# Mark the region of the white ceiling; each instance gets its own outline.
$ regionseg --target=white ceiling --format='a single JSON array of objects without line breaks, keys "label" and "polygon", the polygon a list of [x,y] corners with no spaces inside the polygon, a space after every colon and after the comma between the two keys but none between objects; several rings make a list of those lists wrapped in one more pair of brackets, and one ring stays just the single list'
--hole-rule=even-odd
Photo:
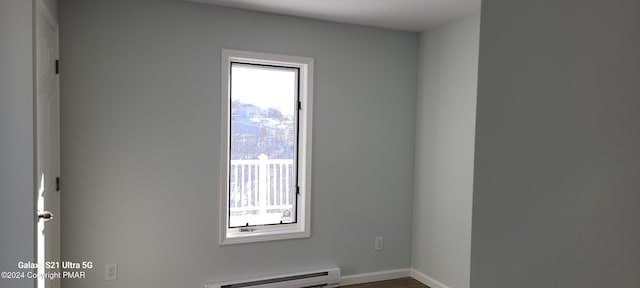
[{"label": "white ceiling", "polygon": [[188,1],[252,10],[311,18],[347,23],[380,27],[407,31],[420,32],[432,27],[458,19],[472,14],[479,13],[481,0],[186,0]]}]

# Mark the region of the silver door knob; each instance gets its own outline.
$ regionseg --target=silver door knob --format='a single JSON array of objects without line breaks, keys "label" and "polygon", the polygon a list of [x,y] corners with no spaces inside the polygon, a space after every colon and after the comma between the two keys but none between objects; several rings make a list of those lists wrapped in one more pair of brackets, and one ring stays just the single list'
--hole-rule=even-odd
[{"label": "silver door knob", "polygon": [[38,213],[38,218],[41,219],[46,222],[47,221],[52,220],[54,216],[51,212],[47,211],[42,211],[44,212]]}]

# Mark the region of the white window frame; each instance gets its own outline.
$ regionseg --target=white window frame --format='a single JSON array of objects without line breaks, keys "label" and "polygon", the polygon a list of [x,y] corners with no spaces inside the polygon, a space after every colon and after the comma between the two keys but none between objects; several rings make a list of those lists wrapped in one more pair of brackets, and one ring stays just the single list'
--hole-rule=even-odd
[{"label": "white window frame", "polygon": [[[311,179],[311,167],[313,92],[313,58],[273,54],[226,49],[222,49],[221,114],[221,143],[220,214],[220,233],[219,244],[223,245],[310,237]],[[297,222],[290,224],[255,226],[250,227],[249,231],[240,232],[240,228],[229,228],[229,175],[230,153],[229,148],[231,119],[229,114],[231,105],[230,96],[230,68],[232,62],[238,62],[291,67],[299,69],[299,99],[301,106],[298,121],[299,128],[298,137],[298,157],[297,161],[299,193],[297,207]]]}]

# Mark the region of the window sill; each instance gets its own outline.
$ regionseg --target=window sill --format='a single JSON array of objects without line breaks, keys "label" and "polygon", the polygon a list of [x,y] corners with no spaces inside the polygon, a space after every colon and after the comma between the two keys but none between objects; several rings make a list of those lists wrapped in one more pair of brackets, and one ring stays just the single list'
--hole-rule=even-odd
[{"label": "window sill", "polygon": [[222,245],[228,245],[245,243],[249,243],[271,241],[291,239],[306,238],[310,237],[309,230],[305,231],[303,227],[297,225],[294,227],[281,228],[261,227],[256,228],[256,231],[250,232],[244,232],[230,231],[233,229],[228,229],[226,235],[222,235],[219,244]]}]

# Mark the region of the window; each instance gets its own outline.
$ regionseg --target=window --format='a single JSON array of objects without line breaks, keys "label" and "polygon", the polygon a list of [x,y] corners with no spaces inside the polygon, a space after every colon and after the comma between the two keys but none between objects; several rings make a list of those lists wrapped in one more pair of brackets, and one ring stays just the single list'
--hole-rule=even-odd
[{"label": "window", "polygon": [[221,223],[220,244],[229,244],[310,237],[310,220],[312,85],[313,59],[307,58],[223,49],[222,54],[222,120],[220,214]]}]

